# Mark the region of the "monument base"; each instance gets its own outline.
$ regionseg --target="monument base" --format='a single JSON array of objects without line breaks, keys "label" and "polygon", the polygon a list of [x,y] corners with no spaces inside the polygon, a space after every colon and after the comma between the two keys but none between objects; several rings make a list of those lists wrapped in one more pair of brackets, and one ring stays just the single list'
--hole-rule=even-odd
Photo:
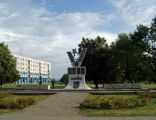
[{"label": "monument base", "polygon": [[80,89],[85,90],[90,89],[92,88],[88,87],[86,83],[84,82],[86,81],[78,80],[70,80],[68,84],[64,89]]}]

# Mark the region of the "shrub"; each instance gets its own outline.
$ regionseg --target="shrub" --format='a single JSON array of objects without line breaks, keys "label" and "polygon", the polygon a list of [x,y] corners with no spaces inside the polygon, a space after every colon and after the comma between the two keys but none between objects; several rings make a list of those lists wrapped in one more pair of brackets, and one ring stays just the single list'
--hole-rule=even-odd
[{"label": "shrub", "polygon": [[16,104],[22,107],[28,106],[27,105],[27,100],[23,98],[17,98],[15,102],[16,103],[18,103]]},{"label": "shrub", "polygon": [[6,102],[0,101],[0,109],[6,109],[7,108],[7,104],[4,103]]},{"label": "shrub", "polygon": [[104,97],[100,96],[98,97],[94,95],[89,95],[80,105],[81,108],[99,109],[115,109],[128,108],[141,107],[148,104],[149,98],[150,97],[145,96],[141,97],[137,96],[133,96],[132,98],[132,96],[127,98],[125,97],[122,98],[122,97],[115,96],[111,97]]},{"label": "shrub", "polygon": [[35,101],[34,97],[28,97],[27,100],[27,105],[31,105],[35,104],[36,101]]},{"label": "shrub", "polygon": [[6,93],[0,93],[0,99],[8,96],[8,94]]},{"label": "shrub", "polygon": [[17,106],[19,106],[19,108],[21,108],[31,105],[35,103],[35,99],[33,97],[30,97],[26,98],[17,98],[15,102],[16,102]]},{"label": "shrub", "polygon": [[7,107],[7,108],[12,109],[18,109],[22,107],[14,101],[10,101],[12,102],[8,102]]},{"label": "shrub", "polygon": [[32,97],[22,98],[20,97],[15,99],[9,98],[1,100],[0,101],[0,109],[7,109],[5,108],[12,109],[20,109],[33,104],[35,103],[35,99]]}]

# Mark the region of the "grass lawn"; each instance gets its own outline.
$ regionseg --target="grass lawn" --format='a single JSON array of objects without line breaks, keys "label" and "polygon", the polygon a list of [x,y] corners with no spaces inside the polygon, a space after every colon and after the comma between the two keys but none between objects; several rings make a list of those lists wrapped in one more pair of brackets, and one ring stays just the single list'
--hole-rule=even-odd
[{"label": "grass lawn", "polygon": [[141,84],[141,88],[146,89],[156,89],[156,84]]},{"label": "grass lawn", "polygon": [[15,88],[16,86],[16,84],[11,83],[9,84],[4,84],[3,87],[0,87],[0,92],[7,92],[7,91]]},{"label": "grass lawn", "polygon": [[[28,95],[10,95],[4,99],[11,99],[9,100],[11,100],[19,98],[25,98],[30,97],[34,97],[34,98],[36,102],[36,103],[40,102],[40,101],[45,99],[48,98],[49,95],[30,95],[32,96]],[[19,109],[0,109],[0,114],[7,113],[15,112],[21,110]],[[1,99],[2,99],[4,98],[0,98]]]},{"label": "grass lawn", "polygon": [[[8,84],[4,84],[4,87],[0,88],[0,92],[7,92],[9,90],[16,88],[17,85],[12,83]],[[66,86],[62,83],[56,82],[54,88],[55,89],[62,89]],[[95,88],[95,85],[91,83],[90,83],[86,85],[90,86],[88,87]],[[99,87],[102,87],[102,85],[99,85]],[[24,84],[22,85],[26,85],[28,84]],[[36,85],[38,85],[37,83]],[[51,85],[50,83],[49,85]],[[30,85],[30,84],[29,83],[29,85]],[[33,85],[34,85],[34,84],[33,83]]]},{"label": "grass lawn", "polygon": [[[4,84],[3,87],[0,87],[0,92],[8,92],[8,91],[13,89],[16,88],[17,85],[13,83],[8,83],[10,84]],[[60,83],[56,83],[54,89],[62,89],[66,86],[65,85]],[[31,84],[34,85],[39,85],[37,84]],[[22,85],[26,85],[28,84],[24,84]],[[30,83],[29,85],[31,85]],[[50,83],[49,85],[51,85]]]},{"label": "grass lawn", "polygon": [[[156,89],[156,83],[154,84],[155,83],[147,84],[142,83],[140,84],[142,89]],[[95,85],[92,83],[88,83],[87,85],[91,88],[95,88]],[[102,88],[104,86],[101,84],[99,84],[99,88]]]},{"label": "grass lawn", "polygon": [[[85,116],[94,117],[107,116],[116,117],[131,116],[156,116],[156,98],[152,99],[151,99],[148,104],[142,107],[128,108],[111,109],[89,109],[85,108],[81,109],[81,112],[80,113]],[[126,98],[135,96],[134,97],[136,96],[134,95],[119,95],[116,97],[120,97],[124,98],[124,97]],[[105,95],[101,95],[97,97],[100,97],[98,98],[103,97],[107,97],[105,98],[113,97],[109,95],[108,97],[108,95],[104,96]],[[92,96],[90,97],[95,97],[93,96],[89,95],[89,97]],[[96,97],[98,96],[94,96]]]},{"label": "grass lawn", "polygon": [[144,107],[140,107],[131,109],[127,109],[115,110],[103,110],[89,109],[81,110],[81,114],[85,115],[86,116],[90,116],[94,117],[94,116],[96,117],[97,116],[101,117],[99,116],[106,116],[117,117],[136,116],[156,116],[156,104],[151,104],[149,105]]},{"label": "grass lawn", "polygon": [[60,83],[56,83],[54,87],[54,89],[62,89],[66,86],[65,85]]},{"label": "grass lawn", "polygon": [[[16,84],[11,83],[9,84],[4,84],[4,87],[0,88],[0,92],[7,92],[9,90],[16,88]],[[142,82],[141,87],[141,88],[146,89],[156,89],[156,84],[143,84]],[[65,86],[63,83],[57,82],[56,81],[54,89],[63,89]],[[87,85],[91,88],[95,88],[95,85],[92,83],[88,83]],[[102,88],[102,84],[99,84],[99,88]],[[38,85],[37,83],[36,85]],[[50,83],[49,85],[51,85]]]}]

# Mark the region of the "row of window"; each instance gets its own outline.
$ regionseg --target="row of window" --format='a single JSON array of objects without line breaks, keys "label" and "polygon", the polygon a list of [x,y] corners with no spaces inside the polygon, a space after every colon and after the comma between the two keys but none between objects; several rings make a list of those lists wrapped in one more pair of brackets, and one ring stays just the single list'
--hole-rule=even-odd
[{"label": "row of window", "polygon": [[[25,64],[23,63],[17,62],[18,65],[26,65],[27,66],[29,64]],[[32,67],[39,67],[39,65],[29,65]],[[43,69],[47,67],[48,65],[46,67],[41,65],[41,69],[42,67]]]},{"label": "row of window", "polygon": [[[39,71],[44,72],[48,72],[50,70],[40,70],[30,69],[30,71]],[[27,71],[29,69],[22,67],[17,67],[18,70],[26,70]]]},{"label": "row of window", "polygon": [[[29,63],[34,63],[38,64],[41,63],[39,61],[31,60],[24,58],[20,57],[15,57],[17,61],[19,60],[28,62],[27,61],[29,60],[31,62]],[[49,64],[42,62],[41,62],[44,66],[45,65],[49,66]]]}]

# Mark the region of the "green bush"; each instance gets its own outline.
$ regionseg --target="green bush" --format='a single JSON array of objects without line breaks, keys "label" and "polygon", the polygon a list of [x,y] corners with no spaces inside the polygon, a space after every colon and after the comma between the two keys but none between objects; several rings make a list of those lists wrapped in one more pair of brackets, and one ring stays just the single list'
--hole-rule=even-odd
[{"label": "green bush", "polygon": [[21,106],[17,103],[14,101],[10,101],[12,102],[8,102],[6,105],[8,109],[18,109],[23,107]]},{"label": "green bush", "polygon": [[0,109],[6,109],[7,108],[7,104],[4,103],[6,102],[0,101]]},{"label": "green bush", "polygon": [[20,109],[33,104],[35,103],[35,99],[32,97],[22,98],[20,97],[15,99],[9,98],[1,100],[0,101],[0,109],[7,109],[5,108],[12,109]]},{"label": "green bush", "polygon": [[138,96],[122,97],[115,96],[109,97],[105,97],[93,95],[89,95],[83,102],[83,103],[80,104],[80,108],[98,109],[118,109],[127,108],[142,107],[148,104],[149,98],[150,97],[142,96],[143,97]]},{"label": "green bush", "polygon": [[0,99],[3,98],[7,97],[9,95],[6,93],[0,93]]}]

